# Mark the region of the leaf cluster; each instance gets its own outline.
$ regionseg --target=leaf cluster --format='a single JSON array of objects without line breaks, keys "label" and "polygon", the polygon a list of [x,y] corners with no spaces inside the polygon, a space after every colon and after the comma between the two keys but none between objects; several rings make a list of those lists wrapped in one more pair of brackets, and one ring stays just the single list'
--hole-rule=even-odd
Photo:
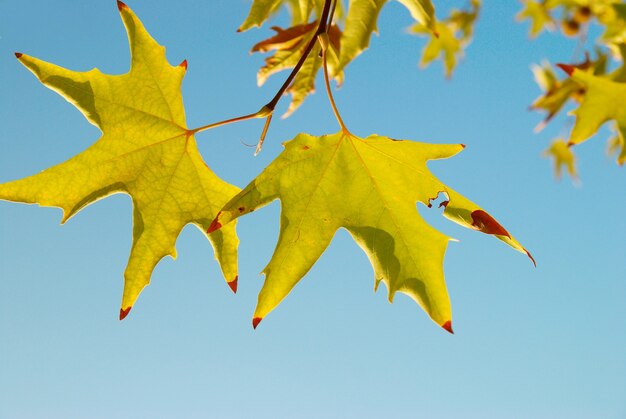
[{"label": "leaf cluster", "polygon": [[[529,20],[531,24],[530,34],[533,38],[545,31],[553,31],[558,28],[567,37],[577,38],[579,50],[584,46],[592,26],[600,28],[593,50],[584,52],[584,59],[568,64],[553,65],[547,62],[533,68],[535,78],[543,93],[531,104],[531,109],[545,112],[548,116],[536,129],[541,131],[569,102],[575,106],[572,114],[577,118],[566,142],[559,137],[544,153],[554,159],[555,171],[558,178],[565,167],[573,179],[577,177],[575,153],[572,148],[595,135],[604,123],[609,122],[614,133],[609,139],[608,152],[616,157],[617,163],[622,166],[626,160],[626,147],[624,141],[626,130],[626,117],[623,112],[626,87],[626,4],[618,0],[526,0],[517,18],[522,21]],[[557,65],[563,71],[556,71]],[[564,144],[571,149],[566,150]]]},{"label": "leaf cluster", "polygon": [[[465,147],[461,144],[440,145],[393,139],[377,134],[362,139],[352,134],[344,122],[332,94],[331,80],[342,81],[344,68],[368,46],[385,0],[351,0],[346,10],[338,1],[276,0],[255,0],[241,30],[261,25],[283,6],[290,8],[293,19],[290,28],[273,28],[275,34],[253,46],[253,52],[271,53],[258,75],[259,84],[281,70],[292,69],[279,91],[257,112],[193,128],[187,128],[180,86],[187,69],[186,60],[174,67],[166,60],[165,49],[154,40],[130,8],[118,0],[118,8],[128,34],[131,51],[130,72],[122,75],[107,75],[96,69],[79,73],[17,52],[17,59],[45,85],[75,105],[91,123],[102,131],[102,137],[89,148],[67,161],[24,179],[0,184],[0,199],[62,208],[64,222],[86,206],[117,192],[130,195],[133,203],[133,242],[126,272],[119,319],[126,318],[157,264],[164,256],[176,257],[175,241],[186,224],[197,226],[211,243],[226,282],[235,293],[238,285],[236,219],[279,199],[282,205],[280,235],[273,255],[264,271],[266,277],[252,321],[255,328],[288,294],[324,252],[338,229],[345,228],[368,256],[374,271],[375,287],[384,282],[391,302],[398,291],[413,298],[437,324],[452,333],[452,310],[443,275],[443,260],[449,238],[426,223],[417,210],[417,204],[429,207],[438,196],[445,196],[443,216],[460,225],[493,236],[532,258],[529,252],[489,213],[436,178],[427,168],[427,161],[450,158]],[[256,151],[260,151],[277,103],[285,93],[293,98],[287,114],[293,112],[313,89],[318,71],[322,71],[329,102],[340,128],[338,133],[316,136],[302,133],[286,143],[284,151],[242,190],[221,179],[205,164],[197,148],[196,137],[204,131],[227,124],[259,117],[267,120]],[[470,40],[481,3],[473,0],[468,11],[454,11],[449,18],[437,22],[431,0],[400,0],[417,22],[415,30],[432,37],[425,51],[426,63],[442,52],[449,73],[463,45]],[[571,71],[577,83],[595,83],[593,76],[579,70]]]}]

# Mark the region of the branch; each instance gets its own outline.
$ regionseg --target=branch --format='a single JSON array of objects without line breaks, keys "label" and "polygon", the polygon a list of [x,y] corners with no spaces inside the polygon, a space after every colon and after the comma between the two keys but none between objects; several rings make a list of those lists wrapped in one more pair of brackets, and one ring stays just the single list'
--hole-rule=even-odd
[{"label": "branch", "polygon": [[[319,20],[319,24],[314,34],[305,49],[298,62],[273,98],[258,111],[255,113],[225,120],[210,124],[188,131],[188,135],[192,135],[196,133],[220,126],[255,118],[266,118],[266,122],[263,129],[261,136],[256,148],[255,156],[260,152],[270,125],[274,110],[280,100],[295,78],[313,49],[320,35],[326,34],[329,23],[334,13],[336,1],[326,0]],[[332,13],[331,10],[331,2],[332,4]]]}]

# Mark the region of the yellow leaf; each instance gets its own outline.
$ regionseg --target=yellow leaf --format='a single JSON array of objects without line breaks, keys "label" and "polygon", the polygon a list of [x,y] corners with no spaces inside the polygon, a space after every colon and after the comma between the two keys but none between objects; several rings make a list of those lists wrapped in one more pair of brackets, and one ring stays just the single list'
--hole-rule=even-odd
[{"label": "yellow leaf", "polygon": [[341,40],[341,48],[338,71],[342,70],[355,58],[364,50],[368,48],[371,36],[375,32],[377,32],[377,20],[380,12],[387,0],[350,0],[345,26]]},{"label": "yellow leaf", "polygon": [[[277,27],[272,28],[277,34],[254,45],[251,52],[267,52],[273,50],[277,53],[266,58],[264,65],[257,74],[257,82],[259,86],[263,85],[269,77],[278,72],[295,67],[305,51],[308,44],[315,35],[318,25],[318,21],[310,23],[298,25],[285,29]],[[283,118],[288,117],[299,108],[308,95],[315,92],[315,81],[321,66],[321,47],[318,42],[310,53],[289,87],[285,93],[291,95],[292,99],[288,109]],[[336,74],[338,62],[338,54],[340,47],[341,31],[336,25],[332,25],[328,28],[329,44],[329,69],[331,76],[340,84],[343,79],[343,72]]]},{"label": "yellow leaf", "polygon": [[262,25],[264,21],[282,5],[283,0],[254,0],[250,11],[244,23],[238,28],[238,32],[245,31],[253,27]]},{"label": "yellow leaf", "polygon": [[615,136],[610,139],[608,149],[608,155],[617,155],[617,161],[619,165],[624,165],[626,162],[626,141],[624,136],[623,131],[618,130]]},{"label": "yellow leaf", "polygon": [[397,140],[375,135],[363,139],[341,132],[336,134],[319,137],[302,134],[285,144],[285,150],[255,179],[218,213],[209,230],[216,231],[237,218],[280,198],[282,205],[280,234],[274,254],[264,271],[266,278],[260,294],[253,321],[254,327],[280,303],[320,257],[339,228],[346,228],[366,253],[374,269],[376,287],[381,281],[387,285],[390,302],[397,291],[407,294],[421,306],[437,324],[451,331],[451,309],[443,273],[443,258],[449,238],[426,223],[417,212],[416,203],[428,205],[442,192],[446,197],[444,216],[461,225],[493,235],[520,251],[530,255],[497,221],[475,204],[442,183],[430,173],[426,166],[428,160],[448,158],[462,150],[463,145],[437,145]]},{"label": "yellow leaf", "polygon": [[614,121],[621,136],[626,134],[626,109],[624,105],[626,98],[626,83],[617,82],[608,78],[596,76],[572,66],[560,64],[559,67],[569,74],[574,81],[585,87],[586,91],[584,98],[580,107],[573,112],[576,117],[576,121],[569,140],[570,144],[580,144],[596,133],[605,122]]},{"label": "yellow leaf", "polygon": [[524,9],[517,15],[516,19],[519,21],[530,20],[531,24],[530,35],[533,38],[537,37],[544,29],[550,30],[554,30],[554,23],[549,11],[548,6],[544,1],[540,2],[533,0],[527,0],[523,2],[524,4]]},{"label": "yellow leaf", "polygon": [[[0,199],[58,207],[64,211],[63,223],[85,206],[114,193],[126,193],[131,196],[134,208],[132,249],[125,273],[125,283],[120,318],[126,316],[143,288],[149,283],[152,271],[160,259],[168,255],[175,257],[175,240],[184,226],[191,222],[205,232],[212,218],[226,201],[238,192],[237,188],[218,178],[206,165],[199,154],[193,132],[187,129],[181,92],[181,83],[186,70],[186,61],[174,68],[167,62],[164,48],[153,40],[140,21],[126,5],[118,1],[118,6],[129,37],[132,58],[130,72],[123,75],[105,75],[96,69],[86,72],[74,72],[26,55],[16,54],[22,64],[32,71],[43,84],[60,94],[79,109],[89,121],[102,131],[102,137],[89,148],[67,161],[30,177],[0,185]],[[232,288],[236,288],[238,239],[234,227],[208,235],[224,275]]]},{"label": "yellow leaf", "polygon": [[431,31],[436,32],[436,26],[435,9],[431,1],[432,0],[397,0],[408,9],[412,17],[418,22],[431,30]]},{"label": "yellow leaf", "polygon": [[544,156],[553,158],[554,164],[555,178],[560,179],[562,175],[563,168],[565,168],[572,179],[577,181],[576,158],[571,148],[566,142],[561,139],[558,139],[553,142],[548,149],[544,152]]},{"label": "yellow leaf", "polygon": [[479,15],[481,4],[480,0],[472,0],[467,9],[453,9],[448,18],[435,22],[434,26],[435,30],[418,23],[414,25],[410,28],[410,32],[429,37],[429,41],[423,50],[420,63],[420,67],[425,68],[441,56],[443,62],[446,76],[450,78],[456,66],[458,59],[463,57],[464,51],[471,41],[473,36],[473,27]]},{"label": "yellow leaf", "polygon": [[[461,41],[456,38],[454,31],[448,23],[444,22],[438,22],[436,27],[438,36],[435,36],[427,32],[422,32],[431,38],[429,40],[423,51],[420,63],[420,67],[424,68],[441,56],[443,61],[446,77],[450,78],[457,62],[457,57],[462,56],[463,52]],[[419,33],[423,29],[414,27],[412,31]]]}]

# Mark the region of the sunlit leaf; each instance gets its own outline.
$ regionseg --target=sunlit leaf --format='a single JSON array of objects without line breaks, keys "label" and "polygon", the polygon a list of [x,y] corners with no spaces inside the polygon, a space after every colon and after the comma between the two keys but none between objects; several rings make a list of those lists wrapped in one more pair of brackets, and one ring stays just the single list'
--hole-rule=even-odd
[{"label": "sunlit leaf", "polygon": [[443,274],[443,258],[449,238],[426,223],[417,211],[416,204],[429,205],[442,192],[446,197],[444,216],[466,227],[494,235],[517,250],[530,255],[502,226],[485,211],[438,180],[426,167],[427,160],[448,158],[462,150],[462,145],[437,145],[397,140],[375,135],[363,139],[341,132],[336,134],[319,137],[302,134],[285,144],[285,150],[255,179],[219,212],[209,231],[216,231],[242,215],[247,214],[277,199],[281,200],[282,208],[280,233],[277,246],[271,260],[264,270],[266,276],[253,319],[254,327],[280,303],[320,257],[339,228],[347,229],[369,258],[374,270],[376,287],[381,281],[387,285],[390,301],[396,292],[406,293],[420,305],[436,323],[451,331],[451,309]]},{"label": "sunlit leaf", "polygon": [[[105,75],[96,69],[86,72],[71,71],[26,55],[17,54],[20,62],[35,74],[40,81],[75,105],[104,135],[89,148],[67,161],[33,176],[0,185],[0,199],[62,208],[64,222],[84,207],[111,194],[124,193],[131,195],[134,209],[132,249],[125,273],[125,283],[120,318],[126,316],[143,288],[149,283],[152,272],[159,260],[168,255],[175,257],[175,241],[184,226],[191,223],[204,232],[208,228],[211,218],[239,189],[220,179],[207,167],[198,151],[193,133],[187,129],[180,85],[186,70],[186,61],[174,68],[167,62],[164,48],[154,41],[131,10],[122,3],[117,3],[128,33],[132,57],[130,73],[122,75]],[[233,227],[208,235],[225,277],[232,288],[236,288],[238,240]]]}]

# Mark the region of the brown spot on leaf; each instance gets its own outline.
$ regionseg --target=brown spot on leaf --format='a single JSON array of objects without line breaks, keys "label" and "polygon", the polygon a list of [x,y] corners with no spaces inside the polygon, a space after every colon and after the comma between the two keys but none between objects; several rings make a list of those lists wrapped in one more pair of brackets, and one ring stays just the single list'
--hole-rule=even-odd
[{"label": "brown spot on leaf", "polygon": [[14,55],[15,53],[16,58],[18,58],[18,59],[22,57],[23,54],[19,52],[15,52]]},{"label": "brown spot on leaf", "polygon": [[245,207],[241,206],[243,207],[239,207],[238,210],[240,214],[241,212],[241,214],[245,211]]},{"label": "brown spot on leaf", "polygon": [[307,145],[304,145],[302,148],[302,150],[309,150],[311,147]]},{"label": "brown spot on leaf", "polygon": [[452,334],[454,334],[452,327],[452,325],[451,321],[447,321],[442,325],[440,326],[447,331]]},{"label": "brown spot on leaf", "polygon": [[447,208],[448,204],[449,204],[449,200],[445,200],[447,201],[442,201],[439,206],[440,209],[442,207]]},{"label": "brown spot on leaf", "polygon": [[492,217],[489,214],[482,210],[477,210],[472,212],[471,216],[472,218],[472,226],[484,233],[489,234],[503,236],[510,238],[508,231],[502,226]]},{"label": "brown spot on leaf", "polygon": [[209,227],[207,231],[209,234],[221,228],[222,226],[220,222],[218,221],[220,214],[221,216],[221,210],[216,217],[212,222]]},{"label": "brown spot on leaf", "polygon": [[262,320],[264,318],[258,317],[254,317],[252,321],[253,328],[256,329],[259,324]]},{"label": "brown spot on leaf", "polygon": [[120,309],[119,318],[120,321],[125,319],[127,315],[128,315],[132,308],[132,306],[130,306],[125,309]]},{"label": "brown spot on leaf", "polygon": [[237,290],[238,282],[238,274],[232,281],[228,282],[228,284],[232,291],[236,294]]},{"label": "brown spot on leaf", "polygon": [[[434,201],[438,199],[442,194],[445,195],[446,199],[448,197],[447,193],[444,191],[439,191],[435,197],[429,199],[427,204],[428,208],[432,208],[432,201]],[[443,207],[441,206],[447,206],[447,200],[445,204],[446,205],[444,205],[443,200],[442,202],[439,206],[439,208]]]},{"label": "brown spot on leaf", "polygon": [[335,24],[331,25],[328,32],[329,38],[331,44],[335,49],[338,53],[341,49],[341,44],[342,32],[340,28],[336,25]]}]

